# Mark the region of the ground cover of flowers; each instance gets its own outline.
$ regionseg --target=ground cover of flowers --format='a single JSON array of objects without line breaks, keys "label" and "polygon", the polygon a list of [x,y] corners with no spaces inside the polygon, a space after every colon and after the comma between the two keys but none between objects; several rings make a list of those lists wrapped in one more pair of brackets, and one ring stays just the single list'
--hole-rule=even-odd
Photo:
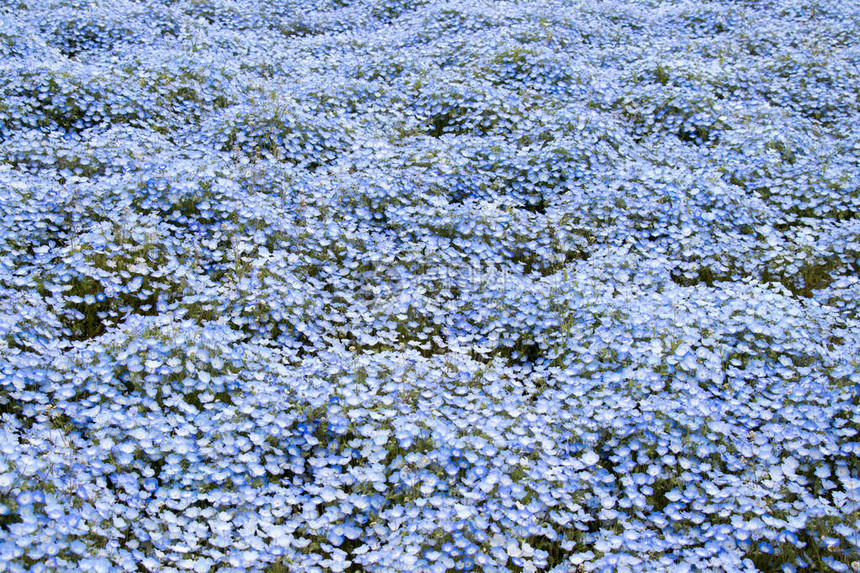
[{"label": "ground cover of flowers", "polygon": [[19,0],[0,7],[0,571],[847,571],[860,571],[860,6],[834,0],[715,1],[165,0]]}]

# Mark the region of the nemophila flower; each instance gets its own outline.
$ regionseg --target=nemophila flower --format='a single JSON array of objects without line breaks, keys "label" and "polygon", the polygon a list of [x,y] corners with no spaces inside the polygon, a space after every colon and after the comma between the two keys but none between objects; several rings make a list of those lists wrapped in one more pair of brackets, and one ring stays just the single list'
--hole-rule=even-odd
[{"label": "nemophila flower", "polygon": [[[7,368],[0,396],[3,415],[1,486],[9,495],[10,561],[59,570],[104,557],[110,568],[263,569],[275,564],[298,570],[365,569],[541,568],[742,569],[746,560],[781,559],[825,520],[838,522],[855,511],[854,350],[856,161],[852,73],[844,58],[851,22],[843,7],[738,9],[730,13],[712,6],[660,10],[586,4],[574,14],[556,2],[523,6],[366,3],[313,5],[298,19],[270,2],[248,12],[221,1],[172,7],[116,4],[92,12],[74,4],[57,11],[38,1],[3,18],[9,82],[0,111],[0,283],[0,346]],[[841,543],[814,567],[839,569],[850,524],[826,534]],[[553,544],[548,554],[523,543],[527,537]],[[109,539],[96,555],[85,534]],[[77,557],[59,560],[65,543]]]}]

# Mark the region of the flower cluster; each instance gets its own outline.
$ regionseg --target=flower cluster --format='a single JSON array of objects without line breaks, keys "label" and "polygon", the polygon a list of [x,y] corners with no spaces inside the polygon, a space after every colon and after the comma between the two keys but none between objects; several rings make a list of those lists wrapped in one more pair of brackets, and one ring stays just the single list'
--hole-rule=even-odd
[{"label": "flower cluster", "polygon": [[857,51],[860,16],[850,2],[778,0],[767,2],[461,1],[343,0],[31,0],[0,7],[0,412],[0,569],[8,571],[824,571],[860,571],[860,147]]}]

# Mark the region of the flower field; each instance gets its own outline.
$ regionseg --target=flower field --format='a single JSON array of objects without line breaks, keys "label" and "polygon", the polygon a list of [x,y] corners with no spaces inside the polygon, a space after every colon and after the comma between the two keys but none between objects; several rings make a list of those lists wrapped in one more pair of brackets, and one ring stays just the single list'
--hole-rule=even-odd
[{"label": "flower field", "polygon": [[860,571],[860,4],[836,0],[462,0],[8,0],[0,9],[0,571],[307,572]]}]

